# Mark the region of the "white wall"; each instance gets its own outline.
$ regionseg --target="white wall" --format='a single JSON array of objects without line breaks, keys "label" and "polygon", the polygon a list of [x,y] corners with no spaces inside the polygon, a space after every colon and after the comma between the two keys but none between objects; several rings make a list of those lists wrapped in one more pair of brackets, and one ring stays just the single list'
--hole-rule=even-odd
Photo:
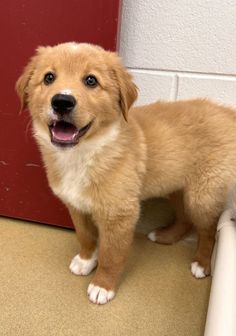
[{"label": "white wall", "polygon": [[123,5],[120,40],[120,54],[123,58],[125,64],[134,76],[135,80],[140,89],[139,104],[150,102],[159,99],[178,99],[194,97],[210,97],[226,103],[236,105],[236,0],[131,0],[123,0]]}]

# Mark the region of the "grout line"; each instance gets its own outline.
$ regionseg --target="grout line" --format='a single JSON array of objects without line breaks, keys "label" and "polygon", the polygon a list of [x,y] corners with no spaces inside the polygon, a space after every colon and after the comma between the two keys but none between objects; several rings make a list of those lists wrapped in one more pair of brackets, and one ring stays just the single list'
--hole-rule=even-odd
[{"label": "grout line", "polygon": [[178,96],[179,84],[179,77],[176,73],[173,77],[172,83],[170,91],[170,100],[172,101],[176,101]]},{"label": "grout line", "polygon": [[201,78],[206,78],[204,79],[211,78],[223,80],[222,79],[232,80],[236,80],[236,73],[235,75],[231,74],[224,74],[197,72],[186,71],[174,70],[167,70],[153,69],[143,68],[127,67],[127,69],[132,71],[135,72],[143,73],[156,74],[162,75],[166,74],[177,75],[177,74],[184,77],[194,78],[192,77]]}]

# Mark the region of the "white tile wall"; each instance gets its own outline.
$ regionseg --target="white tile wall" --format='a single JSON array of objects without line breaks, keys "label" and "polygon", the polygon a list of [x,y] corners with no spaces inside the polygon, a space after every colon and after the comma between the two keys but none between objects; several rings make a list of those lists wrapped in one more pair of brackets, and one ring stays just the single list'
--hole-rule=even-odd
[{"label": "white tile wall", "polygon": [[145,103],[160,99],[178,99],[201,96],[213,98],[231,104],[236,104],[235,90],[236,86],[236,0],[174,0],[170,1],[162,0],[123,0],[123,8],[120,41],[120,54],[123,58],[125,64],[134,75],[137,84],[140,88],[140,97],[138,103]]},{"label": "white tile wall", "polygon": [[180,74],[178,84],[179,85],[178,90],[177,99],[181,99],[192,98],[197,96],[202,97],[207,97],[215,100],[220,102],[224,102],[228,104],[236,106],[236,77],[219,76],[203,75],[205,76],[192,75],[186,74],[188,75]]},{"label": "white tile wall", "polygon": [[175,75],[162,72],[153,71],[148,71],[148,73],[144,70],[131,69],[130,72],[132,73],[135,82],[139,89],[139,97],[138,104],[146,104],[156,100],[159,97],[166,100],[170,99],[171,92],[173,97],[175,93],[174,82],[175,84]]}]

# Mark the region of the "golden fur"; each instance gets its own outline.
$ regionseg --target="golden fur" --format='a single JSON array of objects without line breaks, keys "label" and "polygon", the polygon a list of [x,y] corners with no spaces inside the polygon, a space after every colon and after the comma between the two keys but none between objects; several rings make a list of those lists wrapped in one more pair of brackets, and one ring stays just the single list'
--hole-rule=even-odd
[{"label": "golden fur", "polygon": [[[197,228],[199,241],[194,263],[201,269],[201,276],[209,274],[211,257],[217,221],[223,209],[229,188],[236,180],[236,114],[233,110],[205,100],[197,100],[173,102],[159,102],[145,106],[130,109],[137,96],[137,89],[130,76],[115,53],[108,52],[99,47],[86,44],[67,43],[53,47],[39,48],[36,54],[29,63],[17,83],[17,90],[22,102],[22,107],[28,107],[32,115],[34,135],[39,145],[45,165],[50,186],[55,194],[65,203],[69,210],[78,234],[80,245],[79,257],[89,261],[98,244],[98,267],[91,284],[108,291],[115,291],[132,241],[135,225],[139,216],[139,200],[160,196],[169,198],[176,210],[176,220],[170,227],[158,229],[152,233],[152,239],[161,243],[173,243],[186,234],[192,224]],[[92,126],[75,147],[59,148],[51,143],[48,126],[52,117],[51,100],[55,94],[69,89],[78,102],[74,112],[74,124],[81,128],[93,119]],[[89,74],[96,75],[100,84],[95,89],[84,86],[83,77]],[[47,86],[42,82],[46,71],[54,71],[57,77],[53,84]],[[102,301],[97,293],[96,299],[90,298],[93,302],[104,303],[111,299],[109,295]]]},{"label": "golden fur", "polygon": [[234,185],[231,190],[229,194],[229,196],[227,204],[227,208],[231,210],[231,219],[234,221],[236,221],[236,185]]}]

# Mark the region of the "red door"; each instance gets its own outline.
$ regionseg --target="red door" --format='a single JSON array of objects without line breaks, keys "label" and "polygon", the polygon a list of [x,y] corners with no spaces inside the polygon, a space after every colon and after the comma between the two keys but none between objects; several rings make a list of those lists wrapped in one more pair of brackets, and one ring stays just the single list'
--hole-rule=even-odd
[{"label": "red door", "polygon": [[0,30],[1,60],[0,64],[1,82],[0,117],[0,215],[68,227],[72,226],[68,213],[63,204],[53,196],[48,186],[43,166],[38,149],[31,135],[30,115],[26,112],[19,113],[20,105],[14,89],[15,83],[24,66],[33,54],[36,47],[40,45],[51,45],[68,41],[89,42],[98,44],[109,50],[115,50],[117,45],[117,38],[119,30],[119,18],[120,0],[69,0],[65,1],[59,0],[24,0],[20,1],[10,0],[0,2]]}]

